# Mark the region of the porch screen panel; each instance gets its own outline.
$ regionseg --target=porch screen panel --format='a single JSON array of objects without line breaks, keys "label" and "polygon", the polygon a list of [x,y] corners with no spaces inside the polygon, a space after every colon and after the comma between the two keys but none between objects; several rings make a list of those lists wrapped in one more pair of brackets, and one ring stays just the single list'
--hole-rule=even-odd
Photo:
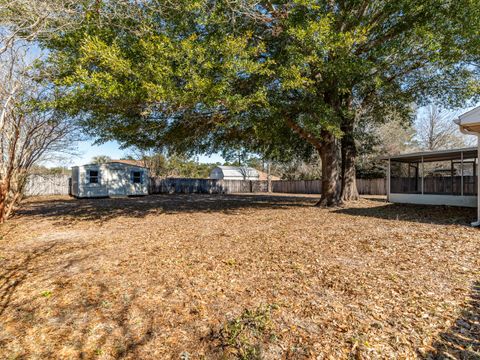
[{"label": "porch screen panel", "polygon": [[464,195],[472,196],[477,195],[478,183],[477,169],[478,165],[478,159],[465,159],[463,165],[463,171],[464,177],[463,181],[464,191]]},{"label": "porch screen panel", "polygon": [[444,160],[446,161],[425,162],[424,165],[425,173],[423,189],[424,194],[453,195],[460,195],[462,178],[459,166],[455,166],[453,160]]},{"label": "porch screen panel", "polygon": [[390,185],[391,183],[390,193],[421,193],[421,167],[419,162],[407,162],[393,161],[392,159],[390,169],[391,178]]},{"label": "porch screen panel", "polygon": [[452,190],[454,195],[461,195],[462,193],[462,165],[461,161],[453,160],[452,163],[452,177],[453,175],[452,182]]},{"label": "porch screen panel", "polygon": [[424,164],[424,194],[454,195],[456,191],[460,194],[461,189],[459,184],[461,183],[461,172],[457,173],[458,169],[454,168],[453,163],[450,159],[446,161],[426,162]]}]

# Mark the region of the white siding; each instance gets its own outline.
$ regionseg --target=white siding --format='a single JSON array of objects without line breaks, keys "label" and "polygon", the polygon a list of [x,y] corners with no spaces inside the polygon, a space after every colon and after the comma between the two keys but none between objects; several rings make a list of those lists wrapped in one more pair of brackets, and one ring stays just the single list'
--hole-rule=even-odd
[{"label": "white siding", "polygon": [[[72,189],[73,195],[82,198],[116,196],[141,195],[148,195],[148,190],[149,174],[148,169],[137,166],[119,163],[108,163],[106,164],[91,164],[72,168],[72,184],[78,183],[77,190]],[[88,174],[90,170],[98,171],[98,183],[90,183]],[[133,183],[132,171],[137,171],[141,173],[140,183]]]},{"label": "white siding", "polygon": [[407,194],[389,193],[389,201],[395,203],[419,204],[424,205],[445,205],[450,206],[473,207],[477,206],[477,196],[463,196],[445,195]]}]

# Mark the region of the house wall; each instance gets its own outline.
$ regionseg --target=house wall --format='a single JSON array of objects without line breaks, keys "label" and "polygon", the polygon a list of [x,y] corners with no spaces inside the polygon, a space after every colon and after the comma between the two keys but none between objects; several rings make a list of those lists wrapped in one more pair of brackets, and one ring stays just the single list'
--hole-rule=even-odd
[{"label": "house wall", "polygon": [[[148,195],[149,174],[148,169],[132,165],[127,165],[119,163],[111,163],[106,165],[107,183],[109,194],[109,196],[122,195]],[[142,183],[132,183],[131,173],[134,171],[140,171],[142,174]]]},{"label": "house wall", "polygon": [[259,172],[254,169],[249,169],[247,176],[243,176],[245,175],[235,167],[215,167],[211,172],[209,177],[210,179],[225,180],[259,180]]},{"label": "house wall", "polygon": [[246,176],[248,177],[238,176],[227,176],[227,175],[222,178],[224,180],[246,180],[250,181],[250,180],[254,181],[259,179],[258,177]]},{"label": "house wall", "polygon": [[407,194],[389,193],[389,201],[395,203],[419,204],[426,205],[443,205],[452,206],[471,207],[475,208],[477,205],[477,196],[466,196],[444,195],[412,194]]}]

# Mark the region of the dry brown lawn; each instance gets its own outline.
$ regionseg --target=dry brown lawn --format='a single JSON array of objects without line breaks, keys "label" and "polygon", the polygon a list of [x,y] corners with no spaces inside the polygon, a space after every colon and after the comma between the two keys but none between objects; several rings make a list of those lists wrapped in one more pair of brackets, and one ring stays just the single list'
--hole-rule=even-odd
[{"label": "dry brown lawn", "polygon": [[319,209],[312,206],[316,198],[309,196],[221,195],[158,195],[140,198],[91,200],[60,198],[31,199],[14,219],[1,228],[0,253],[0,358],[19,359],[381,359],[439,358],[480,359],[480,231],[466,226],[476,216],[473,209],[392,205],[377,199],[364,199],[346,208]]}]

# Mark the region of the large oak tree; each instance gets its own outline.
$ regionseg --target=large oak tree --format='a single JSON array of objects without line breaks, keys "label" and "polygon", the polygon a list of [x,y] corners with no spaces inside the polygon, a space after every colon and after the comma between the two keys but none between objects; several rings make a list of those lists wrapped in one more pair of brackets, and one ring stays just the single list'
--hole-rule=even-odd
[{"label": "large oak tree", "polygon": [[393,113],[407,119],[412,116],[412,105],[435,100],[457,106],[478,95],[480,44],[480,2],[471,0],[349,0],[229,1],[197,0],[168,2],[153,0],[121,1],[83,1],[84,10],[76,21],[83,24],[73,31],[63,31],[42,45],[50,49],[50,70],[59,90],[66,94],[58,106],[84,116],[84,125],[94,135],[104,139],[117,139],[125,145],[149,147],[165,146],[178,152],[193,151],[205,152],[240,146],[273,158],[318,151],[322,161],[323,192],[320,205],[331,205],[358,197],[355,182],[355,128],[358,121],[381,122],[386,115]]}]

